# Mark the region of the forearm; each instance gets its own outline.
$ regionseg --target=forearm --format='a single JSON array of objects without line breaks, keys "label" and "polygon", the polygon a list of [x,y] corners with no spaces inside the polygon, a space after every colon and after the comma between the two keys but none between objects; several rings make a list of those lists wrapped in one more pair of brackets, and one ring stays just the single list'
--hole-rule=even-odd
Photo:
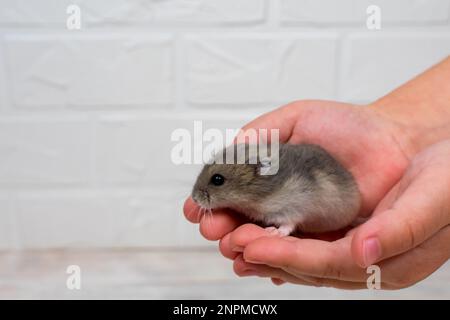
[{"label": "forearm", "polygon": [[388,118],[400,127],[407,139],[400,141],[408,156],[412,156],[427,146],[441,140],[450,138],[450,56],[443,61],[418,76],[380,99],[369,105],[369,107],[381,115]]}]

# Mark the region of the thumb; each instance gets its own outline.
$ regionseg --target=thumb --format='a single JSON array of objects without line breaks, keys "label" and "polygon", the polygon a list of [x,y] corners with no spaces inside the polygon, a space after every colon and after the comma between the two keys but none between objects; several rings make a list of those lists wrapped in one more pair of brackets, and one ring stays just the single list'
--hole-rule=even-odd
[{"label": "thumb", "polygon": [[[449,213],[446,209],[450,206],[442,195],[447,194],[445,183],[438,184],[434,174],[424,173],[417,176],[405,186],[401,181],[387,196],[392,203],[388,206],[382,201],[383,208],[378,208],[372,217],[357,229],[353,237],[351,247],[353,258],[358,265],[365,268],[379,261],[406,252],[420,244],[432,236],[450,222]],[[396,192],[397,196],[393,197],[391,192]]]}]

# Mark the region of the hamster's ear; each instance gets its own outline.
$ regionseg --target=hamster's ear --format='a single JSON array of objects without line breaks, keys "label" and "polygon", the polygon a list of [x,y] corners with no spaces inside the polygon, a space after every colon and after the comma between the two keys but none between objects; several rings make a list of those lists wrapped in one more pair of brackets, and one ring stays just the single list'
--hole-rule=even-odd
[{"label": "hamster's ear", "polygon": [[259,164],[259,175],[266,175],[268,176],[277,174],[279,169],[279,159],[276,157],[268,157],[261,159],[261,160]]},{"label": "hamster's ear", "polygon": [[261,159],[259,163],[258,164],[258,168],[257,173],[260,175],[267,175],[271,167],[271,159],[268,157]]}]

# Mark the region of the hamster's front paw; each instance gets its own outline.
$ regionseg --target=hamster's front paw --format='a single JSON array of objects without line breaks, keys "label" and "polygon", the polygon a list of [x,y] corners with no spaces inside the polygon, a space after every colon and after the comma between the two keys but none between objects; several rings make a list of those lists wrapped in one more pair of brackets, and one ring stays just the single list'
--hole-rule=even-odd
[{"label": "hamster's front paw", "polygon": [[291,225],[282,225],[278,228],[274,227],[268,227],[264,229],[271,235],[273,235],[281,237],[288,236],[295,230],[295,226]]}]

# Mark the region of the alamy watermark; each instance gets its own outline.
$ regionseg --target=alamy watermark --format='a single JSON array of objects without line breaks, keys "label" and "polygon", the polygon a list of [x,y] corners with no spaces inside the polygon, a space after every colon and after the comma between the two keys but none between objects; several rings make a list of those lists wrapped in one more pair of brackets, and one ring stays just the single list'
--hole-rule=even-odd
[{"label": "alamy watermark", "polygon": [[381,288],[381,270],[379,266],[377,265],[371,265],[366,269],[366,273],[371,275],[367,278],[366,285],[367,283],[367,288],[373,290],[373,289],[378,290],[382,289]]},{"label": "alamy watermark", "polygon": [[223,131],[216,128],[211,128],[204,130],[202,121],[194,121],[192,130],[185,128],[178,128],[173,131],[171,135],[171,141],[177,143],[172,147],[171,154],[171,160],[175,165],[186,164],[204,164],[208,163],[225,164],[256,164],[258,163],[262,165],[261,175],[273,175],[277,173],[279,168],[279,129],[249,129],[245,130],[239,129],[226,129]]},{"label": "alamy watermark", "polygon": [[379,6],[375,5],[371,5],[366,8],[366,13],[368,16],[366,22],[367,29],[372,30],[380,30],[381,28],[381,9]]},{"label": "alamy watermark", "polygon": [[81,270],[80,266],[76,265],[69,265],[66,270],[66,272],[69,276],[67,277],[66,284],[67,289],[72,290],[80,290],[81,288]]},{"label": "alamy watermark", "polygon": [[79,6],[74,4],[71,4],[73,5],[69,5],[66,9],[66,12],[68,16],[66,20],[66,26],[68,30],[77,30],[81,29],[81,10]]}]

